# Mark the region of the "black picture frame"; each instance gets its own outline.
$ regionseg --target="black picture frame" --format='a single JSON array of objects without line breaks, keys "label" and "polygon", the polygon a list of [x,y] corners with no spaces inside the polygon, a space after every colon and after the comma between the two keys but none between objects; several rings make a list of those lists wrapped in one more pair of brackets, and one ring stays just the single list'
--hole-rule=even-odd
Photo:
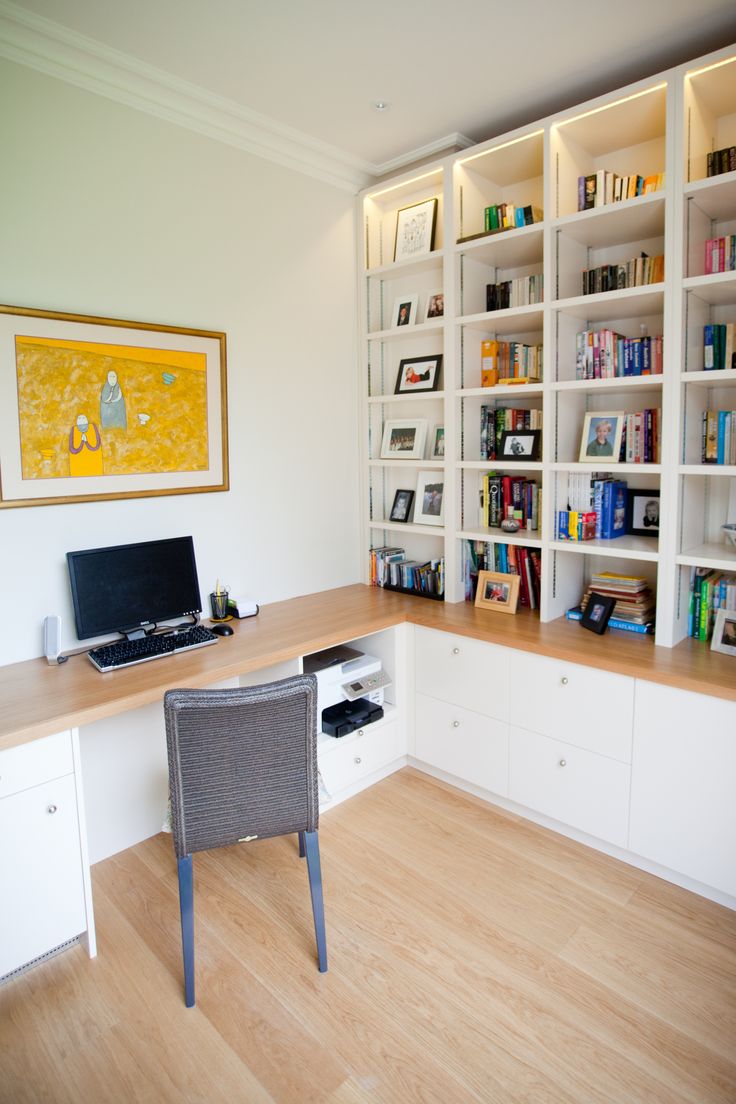
[{"label": "black picture frame", "polygon": [[395,523],[406,523],[411,519],[413,502],[415,494],[414,489],[397,489],[389,516],[389,520]]},{"label": "black picture frame", "polygon": [[655,538],[659,537],[660,523],[660,489],[642,489],[629,486],[628,490],[626,512],[626,533],[634,535]]},{"label": "black picture frame", "polygon": [[526,430],[504,431],[501,438],[498,459],[517,461],[538,461],[541,453],[541,430]]},{"label": "black picture frame", "polygon": [[435,196],[398,210],[394,246],[394,262],[405,260],[413,260],[434,250],[437,218],[438,201]]},{"label": "black picture frame", "polygon": [[405,394],[437,391],[439,386],[443,358],[442,354],[405,358],[400,360],[394,394]]},{"label": "black picture frame", "polygon": [[609,596],[605,596],[591,590],[588,601],[584,610],[580,624],[585,628],[599,635],[605,633],[616,603],[616,599]]}]

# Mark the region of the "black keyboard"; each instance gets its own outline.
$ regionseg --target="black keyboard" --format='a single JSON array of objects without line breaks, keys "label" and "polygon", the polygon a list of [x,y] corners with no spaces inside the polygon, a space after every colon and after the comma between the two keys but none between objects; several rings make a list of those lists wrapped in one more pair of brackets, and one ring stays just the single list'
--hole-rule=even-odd
[{"label": "black keyboard", "polygon": [[119,668],[148,661],[190,649],[203,647],[217,642],[217,636],[204,626],[198,625],[175,632],[154,634],[140,639],[119,641],[92,649],[87,653],[91,661],[100,671],[105,672]]}]

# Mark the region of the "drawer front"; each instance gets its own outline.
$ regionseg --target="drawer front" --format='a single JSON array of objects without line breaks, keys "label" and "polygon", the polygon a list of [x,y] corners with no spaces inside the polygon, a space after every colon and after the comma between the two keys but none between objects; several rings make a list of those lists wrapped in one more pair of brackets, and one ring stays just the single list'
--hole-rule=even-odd
[{"label": "drawer front", "polygon": [[0,753],[0,799],[50,780],[72,773],[74,769],[72,752],[71,733],[66,731],[6,750]]},{"label": "drawer front", "polygon": [[86,930],[86,914],[74,776],[68,775],[18,793],[0,802],[0,838],[4,841],[0,853],[0,951],[0,977]]},{"label": "drawer front", "polygon": [[509,681],[509,654],[507,649],[461,636],[416,627],[416,692],[504,721],[508,721]]},{"label": "drawer front", "polygon": [[520,727],[627,763],[631,763],[634,686],[634,679],[555,659],[519,653],[511,665],[510,682],[513,722]]},{"label": "drawer front", "polygon": [[416,700],[416,758],[468,782],[504,796],[508,793],[508,727],[507,723],[419,694]]},{"label": "drawer front", "polygon": [[513,726],[510,731],[509,797],[519,803],[620,847],[627,847],[630,780],[630,766]]},{"label": "drawer front", "polygon": [[381,767],[406,754],[406,742],[401,738],[399,724],[388,724],[372,731],[371,726],[335,741],[336,746],[320,753],[319,768],[324,786],[331,797],[347,786],[357,783]]}]

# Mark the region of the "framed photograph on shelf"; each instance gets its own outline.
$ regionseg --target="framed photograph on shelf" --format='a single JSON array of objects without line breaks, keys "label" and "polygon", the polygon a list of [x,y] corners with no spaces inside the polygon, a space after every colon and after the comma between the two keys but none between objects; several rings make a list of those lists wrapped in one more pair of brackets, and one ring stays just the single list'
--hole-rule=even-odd
[{"label": "framed photograph on shelf", "polygon": [[393,522],[405,522],[409,521],[415,493],[414,490],[404,489],[398,489],[395,494],[393,504],[390,511],[389,520]]},{"label": "framed photograph on shelf", "polygon": [[442,526],[444,519],[444,476],[435,471],[424,471],[418,473],[413,522],[418,524]]},{"label": "framed photograph on shelf", "polygon": [[541,450],[541,430],[521,430],[519,431],[504,431],[501,438],[498,459],[517,461],[539,461]]},{"label": "framed photograph on shelf", "polygon": [[731,656],[736,656],[736,611],[721,609],[717,611],[711,644],[711,649]]},{"label": "framed photograph on shelf", "polygon": [[427,419],[399,419],[384,422],[381,452],[381,459],[405,459],[420,460],[424,458],[428,427]]},{"label": "framed photograph on shelf", "polygon": [[518,575],[486,571],[479,571],[475,602],[475,606],[484,609],[490,609],[496,612],[515,614],[519,597],[520,579]]},{"label": "framed photograph on shelf", "polygon": [[579,462],[589,462],[598,463],[602,458],[613,464],[618,464],[620,455],[625,418],[625,412],[617,411],[615,412],[589,412],[585,414],[580,449]]},{"label": "framed photograph on shelf", "polygon": [[616,598],[605,596],[592,591],[587,602],[580,622],[583,627],[600,635],[605,632],[616,603]]},{"label": "framed photograph on shelf", "polygon": [[391,325],[394,328],[406,326],[415,323],[418,307],[418,295],[410,295],[397,298],[394,303]]},{"label": "framed photograph on shelf", "polygon": [[626,533],[636,535],[654,537],[659,536],[660,516],[660,494],[659,489],[649,490],[629,487],[627,501]]},{"label": "framed photograph on shelf", "polygon": [[428,295],[425,316],[425,322],[444,317],[444,294],[441,290]]},{"label": "framed photograph on shelf", "polygon": [[434,248],[434,244],[438,202],[436,197],[398,210],[395,242],[394,261],[411,260],[431,252]]},{"label": "framed photograph on shelf", "polygon": [[406,394],[437,391],[439,385],[443,354],[432,356],[405,358],[400,361],[395,388],[395,394]]},{"label": "framed photograph on shelf", "polygon": [[430,453],[430,459],[437,460],[444,460],[445,456],[445,436],[444,425],[436,425],[433,430],[431,438]]}]

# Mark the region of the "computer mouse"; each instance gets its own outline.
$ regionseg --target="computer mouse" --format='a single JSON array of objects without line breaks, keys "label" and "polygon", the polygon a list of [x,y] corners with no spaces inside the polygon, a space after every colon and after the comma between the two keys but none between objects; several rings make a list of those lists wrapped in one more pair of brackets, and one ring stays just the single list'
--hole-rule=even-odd
[{"label": "computer mouse", "polygon": [[211,631],[217,635],[222,636],[232,636],[234,631],[231,626],[225,623],[211,625]]}]

